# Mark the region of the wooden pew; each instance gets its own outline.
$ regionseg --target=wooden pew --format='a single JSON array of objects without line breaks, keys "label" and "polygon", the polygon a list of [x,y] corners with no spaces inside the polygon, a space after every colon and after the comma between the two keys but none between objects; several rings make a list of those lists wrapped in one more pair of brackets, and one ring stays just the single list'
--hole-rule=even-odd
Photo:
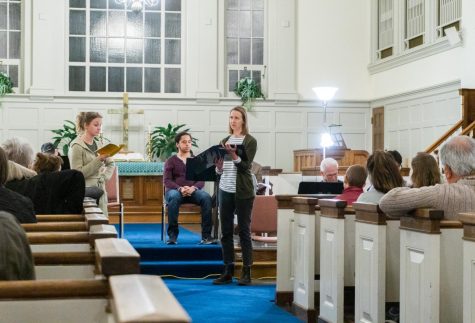
[{"label": "wooden pew", "polygon": [[284,306],[293,302],[294,276],[294,270],[293,266],[295,259],[294,232],[295,230],[295,218],[294,207],[292,203],[292,197],[299,197],[322,198],[330,198],[335,195],[309,195],[287,194],[285,195],[277,195],[275,196],[278,203],[277,224],[277,268],[276,291],[275,301],[278,306]]},{"label": "wooden pew", "polygon": [[[0,322],[64,322],[73,323],[96,322],[116,322],[120,323],[131,322],[191,322],[190,318],[163,282],[159,276],[135,275],[123,275],[119,276],[113,276],[108,279],[74,280],[17,281],[0,281]],[[113,313],[108,313],[110,308]]]},{"label": "wooden pew", "polygon": [[112,275],[135,274],[140,273],[140,265],[139,267],[140,256],[127,240],[114,238],[96,240],[94,251],[84,252],[43,252],[33,253],[36,275],[36,279],[78,279],[93,278],[97,275],[111,276]]},{"label": "wooden pew", "polygon": [[355,211],[355,294],[355,322],[385,322],[385,303],[399,303],[399,270],[400,244],[399,219],[393,219],[386,216],[376,204],[358,203],[352,203]]},{"label": "wooden pew", "polygon": [[[38,222],[81,222],[85,220],[84,213],[85,215],[84,211],[82,214],[37,214],[36,217]],[[85,200],[83,203],[83,207],[86,208],[93,208],[93,207],[97,208],[97,204],[96,204],[95,200],[89,200],[89,198],[85,198]],[[103,214],[102,210],[98,213]]]},{"label": "wooden pew", "polygon": [[462,260],[463,254],[462,241],[463,231],[461,221],[443,220],[443,211],[438,210],[418,209],[409,217],[401,217],[400,239],[400,322],[441,322],[445,323],[454,322],[462,322],[463,305]]},{"label": "wooden pew", "polygon": [[471,323],[475,322],[475,213],[463,213],[459,214],[459,219],[463,224],[464,233],[463,234],[463,323]]},{"label": "wooden pew", "polygon": [[346,207],[346,201],[338,200],[324,200],[319,200],[320,213],[320,305],[319,322],[343,322],[344,308],[344,293],[347,286],[353,287],[355,282],[354,278],[355,266],[355,220],[354,209]]}]

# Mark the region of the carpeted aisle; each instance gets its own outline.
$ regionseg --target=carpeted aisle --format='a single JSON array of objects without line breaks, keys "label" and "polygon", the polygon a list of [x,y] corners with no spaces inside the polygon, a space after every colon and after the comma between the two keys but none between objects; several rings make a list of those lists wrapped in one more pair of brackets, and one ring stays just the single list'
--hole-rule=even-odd
[{"label": "carpeted aisle", "polygon": [[277,322],[281,323],[292,322],[300,322],[300,320],[290,314],[277,306],[273,302],[275,294],[275,284],[268,284],[260,283],[250,286],[239,286],[235,283],[221,286],[212,285],[212,279],[195,280],[163,279],[166,284],[191,317],[193,322],[227,322]]}]

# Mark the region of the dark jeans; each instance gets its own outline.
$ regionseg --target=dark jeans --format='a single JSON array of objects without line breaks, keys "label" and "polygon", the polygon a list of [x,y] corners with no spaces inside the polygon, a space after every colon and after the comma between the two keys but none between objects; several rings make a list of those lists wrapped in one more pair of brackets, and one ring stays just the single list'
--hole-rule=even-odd
[{"label": "dark jeans", "polygon": [[186,203],[191,203],[200,205],[201,209],[202,225],[202,237],[203,239],[211,237],[212,221],[211,209],[212,209],[211,197],[206,191],[200,190],[196,190],[191,196],[183,197],[179,191],[173,189],[167,191],[165,195],[168,211],[168,227],[167,232],[169,237],[177,238],[179,233],[178,226],[179,205]]},{"label": "dark jeans", "polygon": [[254,197],[247,199],[242,199],[236,198],[236,194],[219,190],[219,205],[221,225],[222,236],[221,240],[224,264],[230,264],[234,263],[234,246],[233,235],[234,215],[236,212],[238,221],[240,242],[242,251],[243,265],[248,266],[252,265],[252,245],[250,228],[251,220],[251,213],[254,201]]}]

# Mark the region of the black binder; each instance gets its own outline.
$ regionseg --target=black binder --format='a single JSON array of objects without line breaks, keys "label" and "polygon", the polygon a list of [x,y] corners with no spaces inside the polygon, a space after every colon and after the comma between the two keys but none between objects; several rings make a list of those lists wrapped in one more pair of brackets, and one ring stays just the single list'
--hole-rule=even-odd
[{"label": "black binder", "polygon": [[341,194],[343,191],[343,182],[299,182],[298,194]]}]

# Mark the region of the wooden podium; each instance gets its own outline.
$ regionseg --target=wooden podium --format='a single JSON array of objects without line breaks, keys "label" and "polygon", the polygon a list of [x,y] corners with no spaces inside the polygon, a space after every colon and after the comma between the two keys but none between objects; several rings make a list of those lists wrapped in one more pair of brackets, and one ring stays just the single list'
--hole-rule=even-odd
[{"label": "wooden podium", "polygon": [[[326,157],[334,158],[338,162],[339,166],[350,166],[356,164],[366,166],[366,162],[369,154],[366,150],[353,150],[345,148],[326,148]],[[311,169],[314,170],[319,167],[323,157],[323,150],[319,148],[314,149],[308,149],[294,150],[294,172],[300,172]]]}]

